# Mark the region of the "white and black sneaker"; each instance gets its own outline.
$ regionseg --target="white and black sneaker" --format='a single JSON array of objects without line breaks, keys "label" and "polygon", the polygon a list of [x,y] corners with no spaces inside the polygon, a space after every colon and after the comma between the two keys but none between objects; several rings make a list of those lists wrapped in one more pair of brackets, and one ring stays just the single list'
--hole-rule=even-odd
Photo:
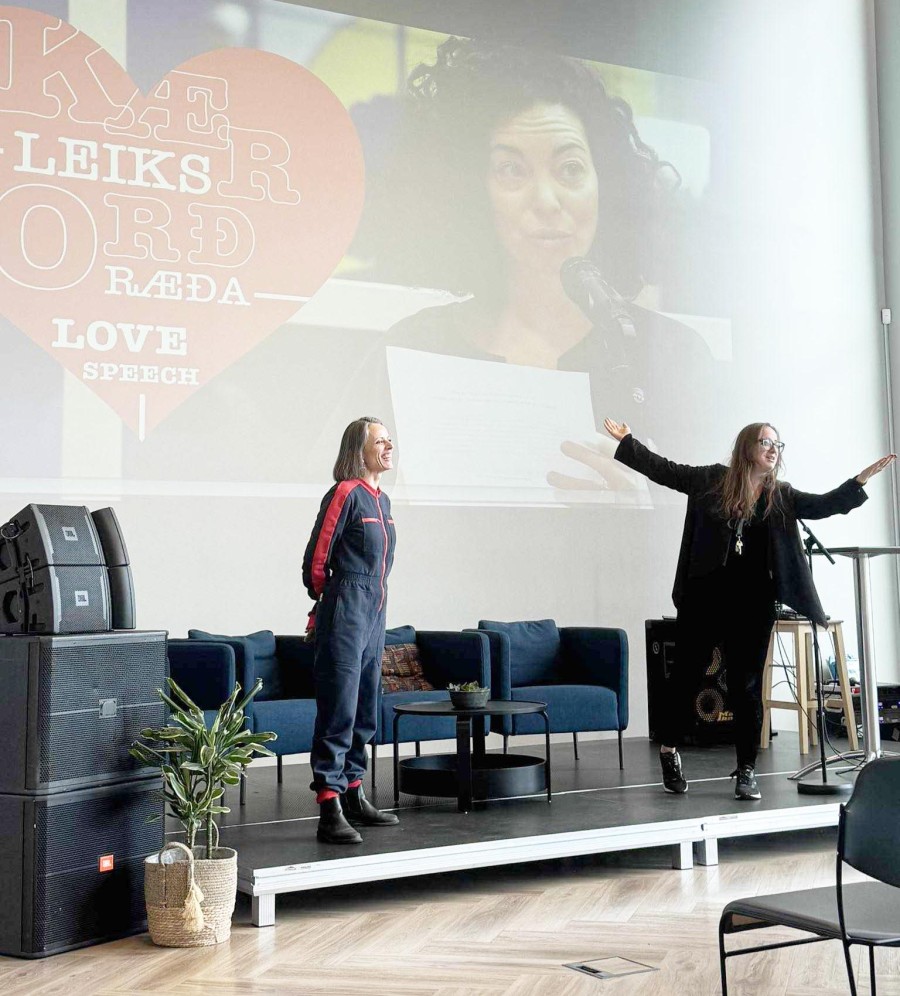
[{"label": "white and black sneaker", "polygon": [[761,794],[753,766],[749,764],[742,764],[732,773],[732,777],[736,777],[735,792],[735,797],[737,800],[748,801],[761,799]]},{"label": "white and black sneaker", "polygon": [[684,777],[680,755],[677,751],[660,751],[659,755],[663,778],[663,785],[666,792],[673,794],[685,794],[688,790],[688,783]]}]

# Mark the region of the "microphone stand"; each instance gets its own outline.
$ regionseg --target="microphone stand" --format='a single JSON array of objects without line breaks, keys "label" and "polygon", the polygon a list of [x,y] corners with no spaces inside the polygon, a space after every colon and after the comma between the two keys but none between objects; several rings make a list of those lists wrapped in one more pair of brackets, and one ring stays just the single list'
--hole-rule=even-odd
[{"label": "microphone stand", "polygon": [[[816,764],[808,766],[790,777],[797,779],[798,794],[823,795],[838,795],[849,794],[854,786],[848,782],[829,782],[825,746],[824,703],[821,675],[821,660],[817,627],[814,621],[809,617],[813,640],[816,698],[817,705],[816,722],[821,760]],[[812,576],[813,552],[816,548],[833,566],[835,562],[831,554],[802,520],[797,520],[806,537],[803,543],[807,558],[810,572]],[[819,767],[821,771],[821,781],[804,782],[800,780],[806,773]],[[800,722],[806,722],[807,703],[803,702],[798,716]]]}]

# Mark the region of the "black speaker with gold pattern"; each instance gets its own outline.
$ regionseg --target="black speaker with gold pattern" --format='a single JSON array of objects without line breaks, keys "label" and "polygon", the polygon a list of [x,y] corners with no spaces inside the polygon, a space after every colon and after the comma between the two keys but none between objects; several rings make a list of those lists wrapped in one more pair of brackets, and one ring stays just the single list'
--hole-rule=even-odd
[{"label": "black speaker with gold pattern", "polygon": [[[693,701],[693,714],[682,727],[686,732],[686,741],[697,743],[734,743],[734,723],[729,704],[726,667],[720,649],[716,648],[705,667],[702,682]],[[672,619],[645,620],[646,643],[649,737],[654,740],[664,711],[672,708],[671,682],[678,679],[676,639],[676,621]]]}]

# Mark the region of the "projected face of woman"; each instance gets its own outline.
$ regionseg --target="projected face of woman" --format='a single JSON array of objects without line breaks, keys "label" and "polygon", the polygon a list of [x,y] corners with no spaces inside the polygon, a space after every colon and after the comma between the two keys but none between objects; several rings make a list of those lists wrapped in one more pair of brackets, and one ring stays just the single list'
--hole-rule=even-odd
[{"label": "projected face of woman", "polygon": [[598,220],[598,180],[586,134],[580,118],[563,105],[538,103],[497,127],[491,137],[487,183],[497,234],[514,267],[526,271],[544,271],[558,274],[561,265],[567,258],[586,254],[594,241]]}]

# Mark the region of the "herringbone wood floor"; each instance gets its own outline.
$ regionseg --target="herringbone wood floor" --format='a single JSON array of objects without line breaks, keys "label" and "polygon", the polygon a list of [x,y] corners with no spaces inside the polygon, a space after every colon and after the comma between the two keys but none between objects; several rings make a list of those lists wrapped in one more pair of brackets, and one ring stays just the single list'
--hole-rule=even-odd
[{"label": "herringbone wood floor", "polygon": [[[187,950],[156,949],[145,935],[36,962],[0,958],[0,996],[57,994],[111,996],[219,996],[294,996],[669,996],[705,996],[719,992],[716,928],[721,907],[731,898],[832,883],[835,833],[817,831],[724,842],[720,847],[720,866],[677,872],[668,867],[669,851],[658,850],[478,871],[279,897],[276,928],[256,929],[249,924],[249,904],[240,897],[231,941],[216,948]],[[848,992],[840,944],[830,942],[733,959],[728,967],[733,996],[835,996]],[[599,982],[562,967],[565,962],[621,955],[659,968],[655,973]],[[900,996],[900,950],[878,952],[879,996]],[[757,934],[729,942],[749,946],[762,938]],[[860,993],[869,993],[864,960]]]}]

